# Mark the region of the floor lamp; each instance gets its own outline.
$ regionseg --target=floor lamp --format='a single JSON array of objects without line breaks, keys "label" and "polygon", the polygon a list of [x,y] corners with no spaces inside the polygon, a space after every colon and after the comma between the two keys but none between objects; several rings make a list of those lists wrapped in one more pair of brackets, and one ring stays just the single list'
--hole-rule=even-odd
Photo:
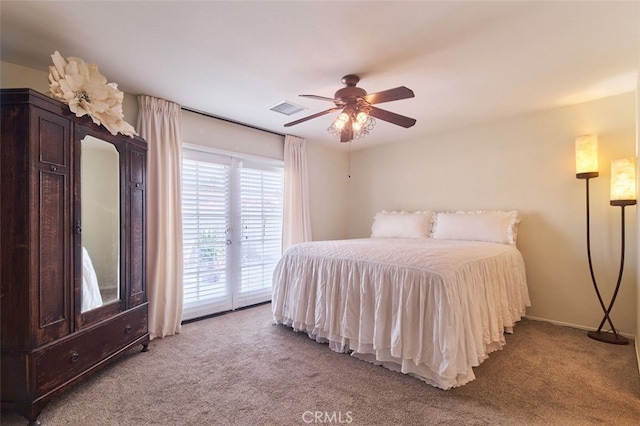
[{"label": "floor lamp", "polygon": [[[593,285],[604,316],[597,330],[588,332],[590,338],[607,343],[624,345],[628,343],[628,339],[618,333],[613,323],[610,315],[617,297],[623,274],[625,249],[625,207],[636,204],[636,195],[635,158],[631,157],[612,161],[611,174],[611,189],[610,206],[621,206],[621,251],[619,272],[614,292],[608,306],[604,302],[598,287],[593,268],[591,255],[589,197],[589,180],[598,176],[597,135],[587,135],[576,138],[576,178],[586,180],[586,215],[587,251],[590,273]],[[607,331],[602,330],[605,323],[609,324],[611,330]]]}]

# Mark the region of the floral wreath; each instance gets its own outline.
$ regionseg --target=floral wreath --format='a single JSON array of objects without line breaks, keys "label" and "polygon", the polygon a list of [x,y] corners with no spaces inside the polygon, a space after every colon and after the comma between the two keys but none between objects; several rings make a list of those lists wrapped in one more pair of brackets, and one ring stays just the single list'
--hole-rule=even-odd
[{"label": "floral wreath", "polygon": [[54,65],[49,67],[50,92],[52,96],[67,104],[70,110],[75,113],[78,118],[88,114],[95,124],[102,125],[114,135],[120,133],[132,137],[137,134],[134,128],[128,123],[124,121],[122,106],[124,95],[122,91],[118,90],[116,83],[108,83],[105,77],[100,74],[96,64],[86,64],[81,58],[71,57],[64,59],[57,50],[52,56]]}]

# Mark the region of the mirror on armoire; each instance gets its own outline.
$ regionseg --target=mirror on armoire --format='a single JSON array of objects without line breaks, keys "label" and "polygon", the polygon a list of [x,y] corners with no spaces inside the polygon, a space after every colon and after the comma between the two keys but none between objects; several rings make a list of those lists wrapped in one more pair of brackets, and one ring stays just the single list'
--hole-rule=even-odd
[{"label": "mirror on armoire", "polygon": [[82,296],[81,311],[85,312],[110,303],[120,299],[120,240],[120,162],[119,153],[114,145],[91,136],[86,136],[81,142],[81,198],[82,232]]}]

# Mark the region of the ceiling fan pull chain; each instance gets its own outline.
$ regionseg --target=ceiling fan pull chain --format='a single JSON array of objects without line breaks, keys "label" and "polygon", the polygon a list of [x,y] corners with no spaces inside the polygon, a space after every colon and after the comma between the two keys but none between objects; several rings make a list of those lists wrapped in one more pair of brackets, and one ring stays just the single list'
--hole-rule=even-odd
[{"label": "ceiling fan pull chain", "polygon": [[350,180],[351,176],[351,141],[349,141],[348,144],[348,177]]}]

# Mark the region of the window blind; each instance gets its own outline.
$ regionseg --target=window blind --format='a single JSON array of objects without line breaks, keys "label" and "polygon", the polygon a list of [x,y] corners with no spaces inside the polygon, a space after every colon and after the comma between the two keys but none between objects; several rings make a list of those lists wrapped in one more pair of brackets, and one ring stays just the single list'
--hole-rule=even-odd
[{"label": "window blind", "polygon": [[275,166],[255,161],[185,149],[183,167],[184,312],[183,320],[270,300],[272,273],[281,254],[282,214],[283,205],[282,196],[284,174],[282,166]]},{"label": "window blind", "polygon": [[283,203],[282,195],[283,187],[283,168],[265,168],[258,165],[244,162],[240,171],[241,264],[240,293],[240,304],[247,304],[256,303],[257,299],[262,299],[265,292],[271,293],[271,285],[273,270],[281,255]]}]

